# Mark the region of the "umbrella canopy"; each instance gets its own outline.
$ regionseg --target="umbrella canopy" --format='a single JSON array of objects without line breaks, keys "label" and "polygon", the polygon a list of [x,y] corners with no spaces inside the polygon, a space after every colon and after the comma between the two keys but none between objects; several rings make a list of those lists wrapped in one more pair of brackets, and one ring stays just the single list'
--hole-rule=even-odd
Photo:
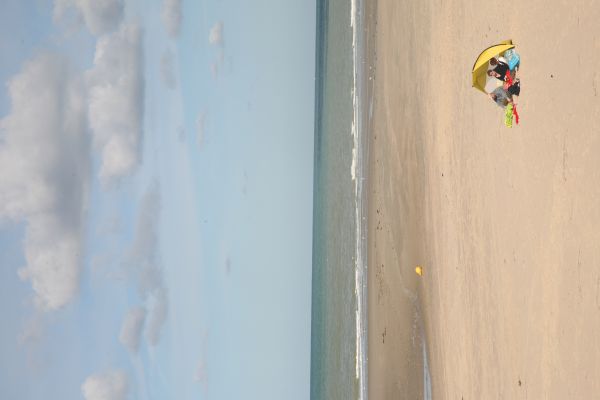
[{"label": "umbrella canopy", "polygon": [[488,77],[487,74],[489,60],[494,57],[497,57],[506,51],[515,47],[512,42],[512,40],[508,40],[487,48],[481,52],[481,54],[477,57],[472,70],[472,86],[480,90],[485,93],[487,93],[485,89]]}]

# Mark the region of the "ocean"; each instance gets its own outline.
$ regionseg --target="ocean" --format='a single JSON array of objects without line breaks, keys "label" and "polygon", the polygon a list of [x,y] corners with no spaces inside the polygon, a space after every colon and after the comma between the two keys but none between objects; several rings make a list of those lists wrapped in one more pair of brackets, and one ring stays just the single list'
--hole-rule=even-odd
[{"label": "ocean", "polygon": [[370,107],[366,104],[363,71],[364,49],[362,36],[364,20],[363,2],[359,0],[317,0],[315,135],[312,296],[311,353],[311,399],[366,399],[368,382],[367,369],[367,332],[366,197],[363,187],[367,175],[368,135],[365,124]]}]

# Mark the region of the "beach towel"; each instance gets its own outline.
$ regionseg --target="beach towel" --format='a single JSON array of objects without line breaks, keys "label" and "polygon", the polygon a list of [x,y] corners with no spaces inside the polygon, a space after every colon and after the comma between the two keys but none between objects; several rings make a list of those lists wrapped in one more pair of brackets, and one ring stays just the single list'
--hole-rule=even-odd
[{"label": "beach towel", "polygon": [[513,106],[510,102],[506,107],[505,112],[505,125],[510,128],[512,128],[513,120]]}]

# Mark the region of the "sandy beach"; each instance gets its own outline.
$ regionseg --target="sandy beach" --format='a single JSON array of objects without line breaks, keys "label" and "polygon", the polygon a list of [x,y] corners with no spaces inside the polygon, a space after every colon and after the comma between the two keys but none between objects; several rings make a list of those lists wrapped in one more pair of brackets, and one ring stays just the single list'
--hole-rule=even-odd
[{"label": "sandy beach", "polygon": [[[600,392],[600,131],[600,3],[593,1],[532,1],[512,3],[510,11],[500,2],[379,0],[368,28],[375,32],[373,110],[370,147],[369,228],[369,399],[423,398],[421,336],[426,338],[434,399],[591,399]],[[519,102],[520,125],[510,129],[504,127],[502,110],[471,86],[470,69],[481,50],[504,39],[513,39],[522,58],[522,91]],[[414,272],[415,265],[423,265],[425,273],[420,279]]]}]

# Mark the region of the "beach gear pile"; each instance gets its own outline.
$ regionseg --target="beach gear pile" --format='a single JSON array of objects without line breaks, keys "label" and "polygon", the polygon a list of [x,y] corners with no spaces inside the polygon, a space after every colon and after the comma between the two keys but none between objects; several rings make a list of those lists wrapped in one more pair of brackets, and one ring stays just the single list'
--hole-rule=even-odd
[{"label": "beach gear pile", "polygon": [[520,79],[516,76],[520,65],[520,57],[515,50],[515,46],[511,39],[489,47],[482,51],[475,61],[472,71],[472,86],[486,94],[505,111],[504,120],[506,126],[511,127],[515,124],[519,124],[519,116],[517,110],[517,100],[520,93]]}]

